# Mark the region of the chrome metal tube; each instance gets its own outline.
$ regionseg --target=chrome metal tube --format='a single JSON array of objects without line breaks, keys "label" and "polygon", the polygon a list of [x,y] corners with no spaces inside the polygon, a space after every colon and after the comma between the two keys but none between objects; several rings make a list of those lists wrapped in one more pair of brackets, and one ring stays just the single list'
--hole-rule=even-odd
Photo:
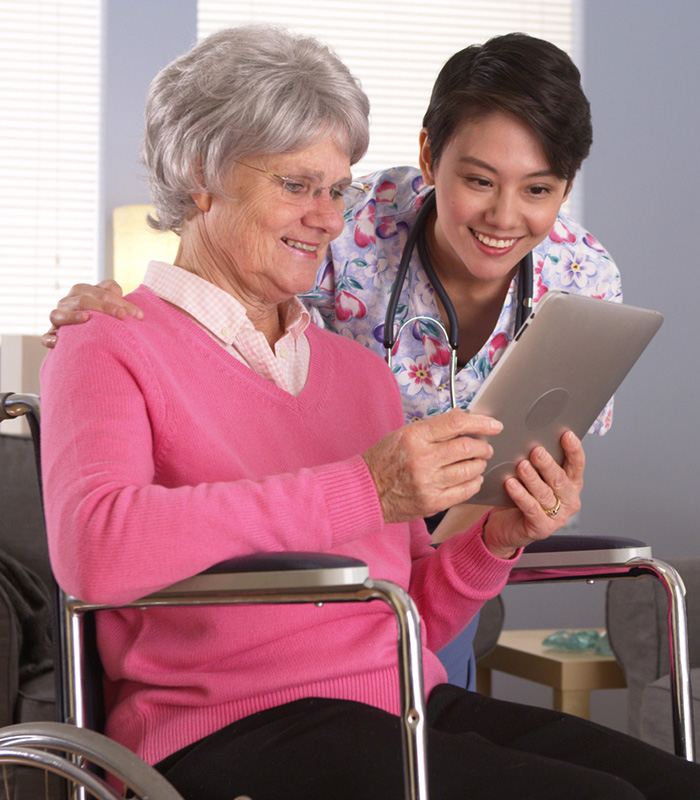
[{"label": "chrome metal tube", "polygon": [[669,655],[675,753],[689,761],[695,761],[695,749],[692,692],[689,664],[688,628],[686,602],[686,588],[680,575],[671,565],[656,559],[637,559],[629,564],[639,567],[658,579],[664,587],[668,601],[667,617],[668,623]]},{"label": "chrome metal tube", "polygon": [[[85,776],[97,777],[87,766],[92,765],[103,768],[108,776],[112,776],[134,792],[136,797],[146,800],[184,800],[181,796],[162,775],[125,747],[97,732],[64,723],[42,721],[11,725],[0,729],[0,753],[6,748],[23,748],[36,753],[36,767],[43,767],[56,753],[62,761],[55,762],[60,769],[60,774],[79,783],[78,790],[83,792],[92,788]],[[123,794],[108,794],[109,798],[123,798]],[[89,797],[95,796],[92,789]],[[71,800],[76,796],[70,793]]]},{"label": "chrome metal tube", "polygon": [[87,789],[90,793],[90,797],[99,800],[121,800],[122,795],[95,775],[79,767],[73,760],[48,752],[25,747],[0,747],[0,762],[7,764],[14,764],[35,767],[72,780],[80,787],[79,791],[83,792]]},{"label": "chrome metal tube", "polygon": [[[382,600],[392,608],[398,624],[397,650],[399,666],[402,727],[402,743],[404,754],[404,790],[406,800],[428,800],[427,761],[425,738],[425,706],[421,649],[420,618],[414,603],[406,591],[389,581],[374,581],[367,579],[364,583],[308,589],[297,587],[284,588],[240,589],[232,588],[189,592],[184,588],[178,594],[167,589],[118,608],[142,608],[166,606],[175,606],[314,603],[319,605],[338,602]],[[68,681],[70,686],[69,705],[73,711],[76,725],[84,726],[85,722],[81,684],[83,667],[80,655],[82,651],[82,617],[84,613],[115,608],[115,606],[86,603],[71,597],[65,597],[65,606],[68,617],[69,662],[71,675]]]},{"label": "chrome metal tube", "polygon": [[85,703],[83,691],[84,680],[83,657],[83,621],[84,611],[67,601],[64,606],[66,618],[65,623],[65,637],[64,642],[67,672],[64,676],[65,703],[67,712],[65,721],[73,724],[80,728],[86,727],[85,710]]},{"label": "chrome metal tube", "polygon": [[38,423],[40,416],[40,406],[39,399],[36,395],[30,394],[3,394],[2,410],[0,408],[0,419],[4,419],[15,418],[30,414],[34,415]]},{"label": "chrome metal tube", "polygon": [[644,575],[650,575],[658,579],[663,585],[667,595],[668,637],[674,743],[675,754],[689,761],[695,761],[695,747],[691,680],[690,676],[687,615],[684,584],[678,572],[668,564],[655,558],[633,558],[623,563],[615,565],[580,565],[533,569],[513,569],[508,583],[523,583],[619,580],[639,578]]},{"label": "chrome metal tube", "polygon": [[450,363],[449,367],[450,373],[450,383],[449,387],[450,395],[450,404],[452,409],[456,408],[457,404],[456,399],[456,391],[455,386],[457,366],[457,350],[452,348],[451,347],[450,356]]},{"label": "chrome metal tube", "polygon": [[379,598],[390,604],[394,611],[398,624],[398,652],[402,691],[401,696],[402,728],[404,751],[405,793],[406,800],[427,800],[428,794],[425,699],[423,689],[423,676],[419,614],[410,595],[395,584],[380,580],[365,582],[376,591]]}]

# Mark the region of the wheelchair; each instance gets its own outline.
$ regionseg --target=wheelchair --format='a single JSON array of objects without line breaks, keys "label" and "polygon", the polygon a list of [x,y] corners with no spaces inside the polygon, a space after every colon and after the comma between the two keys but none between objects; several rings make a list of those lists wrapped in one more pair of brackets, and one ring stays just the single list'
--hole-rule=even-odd
[{"label": "wheelchair", "polygon": [[[265,553],[232,559],[194,577],[122,607],[142,608],[169,605],[292,604],[311,603],[321,608],[325,603],[383,601],[391,607],[397,620],[397,652],[399,667],[405,797],[409,800],[428,800],[425,737],[425,708],[421,652],[420,620],[416,607],[407,592],[392,582],[370,579],[367,565],[357,559],[320,553]],[[11,726],[0,730],[0,764],[28,764],[59,775],[100,800],[118,797],[111,786],[84,768],[83,762],[93,763],[130,787],[138,797],[165,800],[182,799],[156,771],[130,752],[95,731],[101,728],[100,668],[91,614],[114,606],[90,604],[69,596],[55,586],[55,669],[57,673],[58,716],[64,722]],[[38,474],[41,475],[39,441],[40,405],[36,395],[6,394],[0,396],[0,419],[26,416],[34,439]]]},{"label": "wheelchair", "polygon": [[[422,673],[419,615],[409,595],[400,587],[386,581],[370,579],[367,566],[355,559],[311,553],[265,553],[234,559],[124,607],[142,608],[169,605],[210,605],[296,603],[361,602],[381,600],[391,606],[397,620],[397,652],[399,665],[405,797],[409,800],[428,800],[425,734],[425,708]],[[0,730],[0,765],[25,763],[58,774],[98,799],[119,797],[111,786],[84,766],[93,763],[130,787],[137,797],[174,800],[181,796],[150,766],[92,729],[101,725],[93,716],[101,701],[90,701],[84,689],[101,682],[90,678],[91,651],[96,649],[90,633],[90,613],[115,606],[90,604],[66,595],[56,586],[58,698],[61,723],[44,723],[39,726],[13,726]],[[677,754],[693,761],[692,712],[688,666],[687,624],[682,580],[668,565],[652,559],[643,542],[615,540],[602,543],[600,537],[580,537],[577,553],[563,537],[553,537],[555,542],[527,550],[509,582],[611,579],[652,574],[667,588],[670,626],[669,647],[674,676],[673,709]],[[39,402],[34,395],[0,394],[0,419],[26,415],[35,441],[38,468],[40,457],[38,446]]]}]

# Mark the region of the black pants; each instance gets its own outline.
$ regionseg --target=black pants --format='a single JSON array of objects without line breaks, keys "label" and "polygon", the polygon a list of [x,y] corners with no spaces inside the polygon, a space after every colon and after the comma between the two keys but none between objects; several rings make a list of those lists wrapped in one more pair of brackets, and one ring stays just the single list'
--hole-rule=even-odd
[{"label": "black pants", "polygon": [[[558,712],[498,701],[446,684],[433,690],[428,705],[429,788],[431,800],[581,800],[700,799],[700,767],[609,729]],[[385,712],[356,702],[309,698],[251,715],[175,753],[156,766],[187,800],[231,800],[242,793],[256,800],[404,800],[399,719]]]}]

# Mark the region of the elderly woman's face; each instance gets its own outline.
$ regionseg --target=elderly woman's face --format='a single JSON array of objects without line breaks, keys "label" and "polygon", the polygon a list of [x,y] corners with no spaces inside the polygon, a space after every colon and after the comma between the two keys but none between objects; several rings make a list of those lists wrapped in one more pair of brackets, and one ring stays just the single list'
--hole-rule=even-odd
[{"label": "elderly woman's face", "polygon": [[343,229],[342,210],[325,189],[302,206],[284,199],[280,182],[261,170],[281,176],[295,176],[310,179],[325,187],[350,182],[349,156],[333,137],[329,136],[306,148],[286,154],[251,156],[244,159],[245,164],[235,164],[225,182],[227,198],[211,195],[198,195],[194,197],[202,213],[193,217],[197,237],[195,249],[197,273],[235,296],[245,304],[262,307],[273,305],[313,288],[317,271],[326,253],[328,245]]}]

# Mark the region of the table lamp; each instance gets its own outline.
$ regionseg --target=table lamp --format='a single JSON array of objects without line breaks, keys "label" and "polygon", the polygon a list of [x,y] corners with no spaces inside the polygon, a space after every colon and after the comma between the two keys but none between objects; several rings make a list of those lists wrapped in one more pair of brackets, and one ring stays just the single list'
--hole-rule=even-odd
[{"label": "table lamp", "polygon": [[153,206],[147,205],[130,205],[115,208],[113,212],[113,277],[122,287],[125,294],[133,290],[142,282],[148,263],[152,260],[173,263],[179,244],[179,237],[173,232],[160,232],[150,227],[146,220],[148,214],[154,214]]}]

